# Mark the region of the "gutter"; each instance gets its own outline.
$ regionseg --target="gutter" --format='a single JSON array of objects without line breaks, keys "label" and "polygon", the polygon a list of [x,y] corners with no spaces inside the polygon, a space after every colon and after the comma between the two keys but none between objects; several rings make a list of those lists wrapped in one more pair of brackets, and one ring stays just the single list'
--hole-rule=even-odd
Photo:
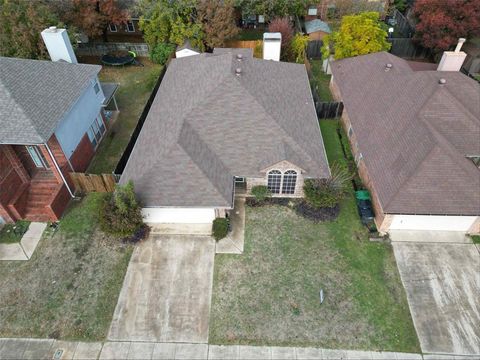
[{"label": "gutter", "polygon": [[69,193],[72,198],[75,198],[75,196],[72,191],[67,182],[60,168],[47,143],[44,143],[45,146],[55,166],[55,167],[59,173]]}]

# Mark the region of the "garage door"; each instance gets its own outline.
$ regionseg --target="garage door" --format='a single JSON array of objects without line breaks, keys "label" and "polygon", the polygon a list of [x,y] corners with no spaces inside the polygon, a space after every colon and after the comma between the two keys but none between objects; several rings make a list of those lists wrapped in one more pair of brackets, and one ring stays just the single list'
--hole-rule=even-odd
[{"label": "garage door", "polygon": [[196,224],[211,223],[215,218],[215,212],[214,208],[143,208],[142,213],[144,216],[144,221],[148,223],[181,223]]},{"label": "garage door", "polygon": [[462,231],[467,232],[471,227],[477,218],[474,216],[434,216],[412,215],[395,215],[390,226],[390,230],[427,230],[450,231]]}]

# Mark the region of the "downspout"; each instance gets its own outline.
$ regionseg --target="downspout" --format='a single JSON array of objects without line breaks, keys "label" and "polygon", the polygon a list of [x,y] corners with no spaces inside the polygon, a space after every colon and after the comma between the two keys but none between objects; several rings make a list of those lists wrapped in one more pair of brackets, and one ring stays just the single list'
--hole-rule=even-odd
[{"label": "downspout", "polygon": [[55,166],[55,167],[59,173],[66,187],[72,198],[76,198],[75,197],[66,180],[57,162],[47,143],[44,143],[45,146]]}]

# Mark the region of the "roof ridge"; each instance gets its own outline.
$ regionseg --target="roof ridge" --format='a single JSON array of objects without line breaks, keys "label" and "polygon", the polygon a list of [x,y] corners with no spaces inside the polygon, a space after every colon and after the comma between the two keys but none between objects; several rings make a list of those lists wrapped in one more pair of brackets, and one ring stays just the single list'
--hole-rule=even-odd
[{"label": "roof ridge", "polygon": [[[180,135],[178,144],[206,177],[213,186],[225,200],[230,201],[232,200],[220,192],[217,182],[223,179],[214,177],[224,174],[228,177],[231,177],[233,182],[233,175],[228,167],[218,155],[216,152],[211,149],[207,142],[205,142],[188,120],[184,120],[179,133]],[[202,153],[208,157],[210,161],[217,163],[219,167],[214,167],[218,170],[218,174],[212,171],[205,171],[204,167],[197,155],[203,154]],[[198,144],[204,149],[190,149],[186,144],[192,144],[192,140]]]},{"label": "roof ridge", "polygon": [[[287,141],[287,143],[296,154],[297,152],[296,148],[300,149],[301,155],[307,157],[309,162],[313,161],[312,157],[299,145],[296,142],[282,125],[276,120],[274,116],[271,115],[263,105],[263,104],[258,101],[256,97],[247,87],[243,85],[239,78],[235,78],[237,82],[248,94],[263,110],[267,117],[271,119],[278,127],[281,131]],[[297,65],[302,65],[300,64],[294,64]],[[259,58],[255,60],[260,60]],[[309,170],[308,168],[304,170]],[[286,160],[288,159],[283,159]]]},{"label": "roof ridge", "polygon": [[41,136],[39,133],[38,129],[32,122],[25,112],[24,108],[21,106],[17,100],[14,95],[3,82],[1,76],[0,78],[0,84],[2,88],[2,92],[7,94],[9,99],[14,102],[15,106],[16,109],[21,112],[22,116],[27,120],[30,125],[34,130],[37,136],[37,137],[41,138]]}]

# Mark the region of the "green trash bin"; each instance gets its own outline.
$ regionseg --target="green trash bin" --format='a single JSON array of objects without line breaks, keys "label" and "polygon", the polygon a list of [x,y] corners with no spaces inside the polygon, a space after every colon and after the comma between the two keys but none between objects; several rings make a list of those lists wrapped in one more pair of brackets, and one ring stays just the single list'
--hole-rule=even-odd
[{"label": "green trash bin", "polygon": [[371,200],[371,198],[369,192],[366,190],[359,190],[355,192],[355,196],[357,200]]}]

